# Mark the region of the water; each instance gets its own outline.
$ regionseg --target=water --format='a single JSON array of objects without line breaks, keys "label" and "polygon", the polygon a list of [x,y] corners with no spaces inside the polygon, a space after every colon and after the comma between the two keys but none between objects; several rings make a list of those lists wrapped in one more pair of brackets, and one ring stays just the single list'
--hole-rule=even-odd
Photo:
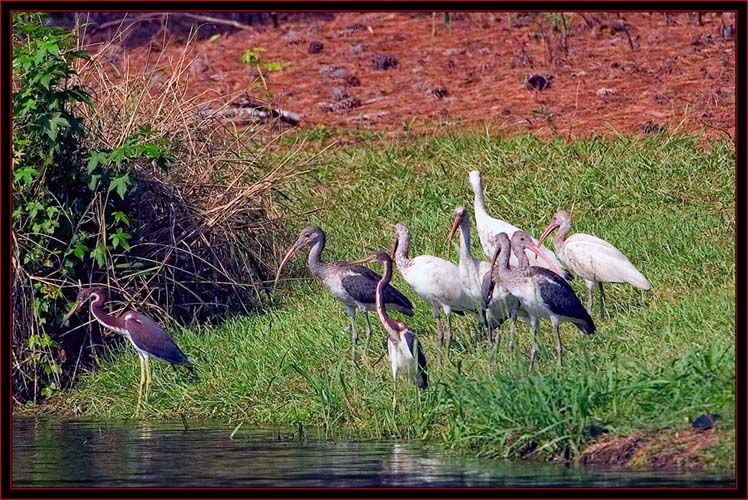
[{"label": "water", "polygon": [[417,442],[382,442],[332,441],[310,437],[300,441],[292,432],[264,429],[238,430],[231,439],[233,427],[217,426],[196,426],[185,430],[182,425],[138,422],[98,422],[40,418],[14,418],[12,433],[12,487],[380,487],[735,487],[735,476],[719,475],[568,468],[556,465],[459,457]]}]

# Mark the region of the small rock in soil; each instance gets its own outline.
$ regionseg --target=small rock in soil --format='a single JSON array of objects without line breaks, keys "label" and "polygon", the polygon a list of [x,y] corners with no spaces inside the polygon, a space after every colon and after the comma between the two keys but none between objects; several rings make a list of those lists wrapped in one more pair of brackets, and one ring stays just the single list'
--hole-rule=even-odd
[{"label": "small rock in soil", "polygon": [[728,41],[735,39],[735,30],[733,24],[726,24],[721,26],[720,30],[720,34],[723,40]]},{"label": "small rock in soil", "polygon": [[398,59],[394,56],[390,55],[376,55],[372,61],[374,70],[385,70],[394,69],[398,67],[399,63]]},{"label": "small rock in soil", "polygon": [[651,134],[658,133],[662,131],[662,126],[651,120],[646,122],[643,126],[643,131],[647,134]]},{"label": "small rock in soil", "polygon": [[550,88],[553,77],[552,75],[544,74],[534,74],[529,76],[526,80],[526,84],[529,89],[539,90],[537,91],[544,90]]},{"label": "small rock in soil", "polygon": [[334,112],[356,108],[361,106],[361,100],[355,97],[349,97],[335,103],[329,104],[325,106],[324,111],[329,112]]},{"label": "small rock in soil", "polygon": [[596,91],[596,93],[597,97],[602,98],[604,98],[608,96],[614,95],[618,93],[617,89],[613,88],[601,88]]},{"label": "small rock in soil", "polygon": [[322,52],[324,48],[324,46],[321,42],[317,41],[311,41],[308,47],[308,53],[311,54],[317,54]]},{"label": "small rock in soil", "polygon": [[332,100],[336,102],[344,99],[348,97],[348,93],[345,87],[333,87],[331,91]]},{"label": "small rock in soil", "polygon": [[718,414],[702,414],[692,421],[692,426],[694,429],[705,430],[711,429],[716,421],[722,417]]},{"label": "small rock in soil", "polygon": [[350,46],[348,51],[350,55],[354,55],[352,56],[358,55],[364,52],[365,50],[363,43],[355,43]]},{"label": "small rock in soil", "polygon": [[359,23],[353,23],[346,26],[345,29],[352,32],[355,31],[361,31],[366,29],[366,28],[363,24]]},{"label": "small rock in soil", "polygon": [[583,431],[583,435],[587,438],[595,438],[601,435],[609,432],[609,430],[602,426],[593,424],[588,426],[584,427]]},{"label": "small rock in soil", "polygon": [[286,42],[291,45],[296,45],[302,42],[303,41],[303,37],[302,36],[299,32],[295,31],[289,31],[286,35]]},{"label": "small rock in soil", "polygon": [[449,93],[447,89],[442,87],[437,87],[432,90],[433,96],[434,94],[437,98],[441,98],[445,97],[449,95]]},{"label": "small rock in soil", "polygon": [[621,20],[616,20],[618,21],[613,22],[611,26],[611,31],[614,32],[625,32],[629,31],[630,27],[631,26],[627,23]]}]

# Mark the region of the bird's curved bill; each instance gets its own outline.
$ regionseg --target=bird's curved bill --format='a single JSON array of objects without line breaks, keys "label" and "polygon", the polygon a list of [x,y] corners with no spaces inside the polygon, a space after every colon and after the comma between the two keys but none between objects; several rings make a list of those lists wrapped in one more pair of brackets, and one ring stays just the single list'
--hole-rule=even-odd
[{"label": "bird's curved bill", "polygon": [[537,255],[541,259],[549,265],[550,270],[551,270],[560,276],[564,276],[564,274],[542,250],[538,244],[531,243],[527,243],[526,247]]},{"label": "bird's curved bill", "polygon": [[350,262],[352,264],[356,265],[360,265],[372,262],[378,259],[376,257],[375,255],[370,255],[365,258],[358,260]]},{"label": "bird's curved bill", "polygon": [[543,232],[538,240],[537,246],[541,246],[542,245],[544,240],[546,239],[549,234],[559,227],[559,224],[552,222],[546,227],[546,228]]},{"label": "bird's curved bill", "polygon": [[297,241],[287,252],[283,258],[277,270],[274,282],[273,288],[275,288],[279,279],[281,271],[283,267],[290,258],[301,248],[302,244]]},{"label": "bird's curved bill", "polygon": [[396,252],[398,248],[399,242],[398,238],[396,237],[393,242],[392,248],[391,251],[391,259],[395,259]]},{"label": "bird's curved bill", "polygon": [[73,314],[77,311],[81,304],[81,302],[80,301],[76,301],[72,308],[70,310],[63,319],[63,324],[67,322]]},{"label": "bird's curved bill", "polygon": [[461,222],[461,217],[457,215],[454,219],[452,227],[447,240],[447,259],[451,258],[450,257],[451,244],[454,236]]}]

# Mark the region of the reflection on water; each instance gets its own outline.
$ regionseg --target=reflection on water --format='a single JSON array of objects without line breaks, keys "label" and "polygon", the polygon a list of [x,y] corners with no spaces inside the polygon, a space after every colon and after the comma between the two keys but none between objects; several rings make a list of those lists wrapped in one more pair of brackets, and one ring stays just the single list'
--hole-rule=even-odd
[{"label": "reflection on water", "polygon": [[119,487],[128,486],[153,487],[538,487],[734,487],[734,476],[653,472],[638,472],[567,468],[555,465],[468,458],[452,456],[432,447],[413,442],[333,442],[320,439],[296,440],[291,433],[264,429],[238,432],[230,439],[233,428],[221,426],[197,427],[186,430],[180,424],[158,424],[142,422],[112,423],[51,419],[18,418],[13,420],[12,487]]}]

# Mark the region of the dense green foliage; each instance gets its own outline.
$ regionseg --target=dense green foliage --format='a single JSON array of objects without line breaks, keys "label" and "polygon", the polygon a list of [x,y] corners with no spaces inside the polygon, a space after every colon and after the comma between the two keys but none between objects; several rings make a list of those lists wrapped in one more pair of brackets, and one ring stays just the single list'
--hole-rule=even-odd
[{"label": "dense green foliage", "polygon": [[16,355],[14,386],[17,398],[48,396],[61,385],[62,363],[58,342],[59,320],[77,291],[77,283],[104,278],[111,267],[121,266],[122,253],[130,248],[129,209],[125,199],[136,183],[131,172],[131,162],[142,160],[166,168],[171,160],[163,141],[148,142],[151,128],[144,127],[115,146],[109,147],[87,136],[83,113],[93,106],[90,94],[78,81],[75,64],[88,58],[86,52],[73,48],[74,37],[65,30],[45,25],[43,15],[35,13],[15,13],[13,17],[13,167],[14,305],[14,348]]},{"label": "dense green foliage", "polygon": [[[528,376],[529,329],[520,324],[518,346],[512,359],[507,350],[505,328],[496,363],[489,362],[490,348],[486,342],[476,343],[471,318],[454,319],[455,339],[449,363],[438,366],[435,327],[428,309],[396,273],[395,284],[416,303],[416,316],[404,320],[420,337],[429,360],[431,388],[421,393],[404,381],[397,385],[400,405],[394,413],[391,407],[392,385],[381,329],[376,326],[369,356],[355,367],[350,365],[350,336],[344,308],[310,274],[301,255],[283,272],[288,281],[260,314],[232,319],[218,328],[199,327],[172,332],[201,375],[196,381],[187,380],[163,365],[155,366],[152,398],[141,418],[212,419],[285,426],[319,425],[333,434],[442,440],[447,447],[487,456],[521,456],[534,449],[537,456],[546,457],[566,451],[574,455],[586,444],[585,428],[593,424],[606,426],[614,436],[641,430],[675,432],[689,427],[689,419],[707,411],[723,415],[716,428],[721,440],[712,459],[717,466],[733,468],[735,391],[735,165],[733,146],[725,142],[712,143],[705,150],[694,137],[660,135],[647,138],[590,139],[572,143],[523,136],[509,139],[470,134],[327,150],[315,178],[296,179],[291,200],[278,198],[288,212],[311,214],[298,219],[290,229],[294,233],[310,223],[327,230],[326,260],[352,260],[391,246],[395,222],[408,222],[412,235],[411,255],[430,254],[444,257],[446,238],[456,205],[473,206],[467,172],[477,167],[483,174],[489,213],[538,234],[559,207],[572,210],[575,230],[600,236],[621,249],[654,285],[647,293],[622,284],[606,286],[607,317],[601,321],[594,310],[599,333],[588,337],[569,325],[561,325],[566,351],[564,368],[557,367],[550,326],[545,321],[538,367]],[[138,361],[129,347],[111,354],[73,390],[49,402],[48,411],[102,418],[136,416]],[[575,279],[573,286],[581,297],[585,286]],[[481,256],[475,235],[472,253]]]}]

